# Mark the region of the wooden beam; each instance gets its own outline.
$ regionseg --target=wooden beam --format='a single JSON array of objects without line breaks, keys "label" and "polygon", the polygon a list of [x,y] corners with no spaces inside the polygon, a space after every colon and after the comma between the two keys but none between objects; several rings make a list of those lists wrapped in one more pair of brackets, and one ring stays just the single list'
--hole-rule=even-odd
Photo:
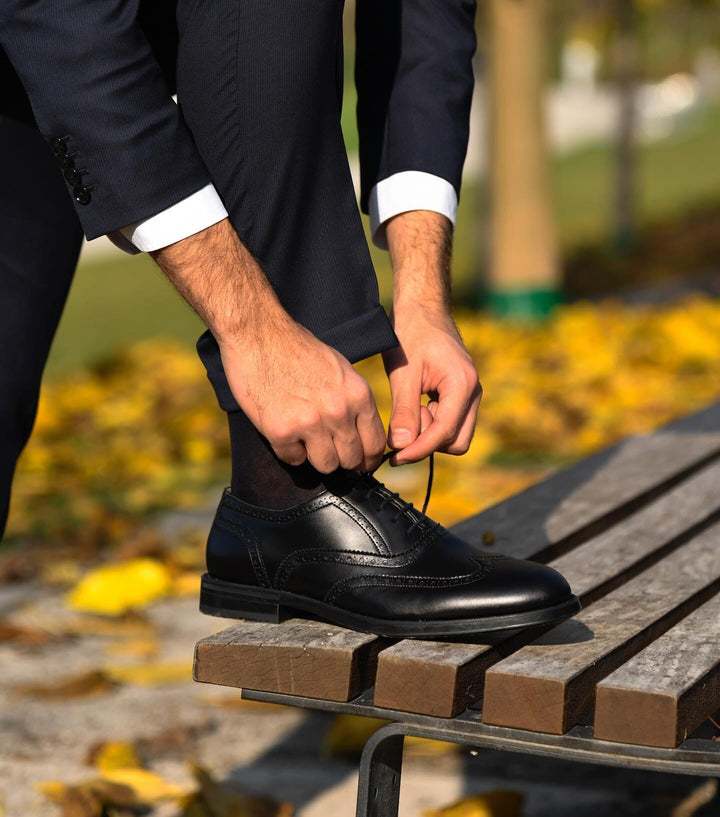
[{"label": "wooden beam", "polygon": [[[550,563],[563,574],[586,605],[636,575],[682,542],[715,515],[720,515],[720,463],[710,466],[617,525]],[[379,657],[374,701],[376,706],[442,717],[454,717],[482,696],[484,673],[488,668],[538,635],[537,631],[523,631],[491,645],[402,641],[383,651]]]},{"label": "wooden beam", "polygon": [[199,641],[196,646],[193,673],[194,679],[200,682],[339,701],[349,701],[373,683],[378,651],[387,643],[377,637],[310,620],[293,619],[279,624],[245,621]]},{"label": "wooden beam", "polygon": [[[698,416],[703,429],[693,433],[690,417],[680,431],[673,426],[649,436],[633,437],[555,474],[520,493],[454,526],[451,532],[485,549],[489,549],[519,558],[532,558],[542,562],[558,557],[579,543],[605,530],[720,454],[720,403]],[[717,426],[713,429],[713,422],[717,417]],[[489,537],[494,544],[488,546]]]},{"label": "wooden beam", "polygon": [[482,718],[485,723],[558,734],[564,733],[592,708],[596,684],[702,604],[720,588],[720,523],[716,523],[658,563],[591,606],[573,619],[558,626],[489,669],[486,674]]},{"label": "wooden beam", "polygon": [[595,721],[595,737],[606,740],[649,746],[673,748],[687,738],[707,717],[720,708],[720,595],[716,595],[598,684],[596,692]]}]

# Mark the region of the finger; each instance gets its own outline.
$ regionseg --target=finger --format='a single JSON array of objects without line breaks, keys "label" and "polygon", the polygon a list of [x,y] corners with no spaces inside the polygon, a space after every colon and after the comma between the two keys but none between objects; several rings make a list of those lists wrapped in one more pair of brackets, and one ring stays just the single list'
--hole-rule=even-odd
[{"label": "finger", "polygon": [[420,431],[421,434],[427,429],[434,419],[433,415],[427,406],[421,406],[420,413],[421,428]]},{"label": "finger", "polygon": [[339,456],[334,444],[332,436],[328,433],[322,433],[308,438],[305,442],[305,447],[307,450],[307,457],[312,466],[321,473],[328,474],[334,472],[339,467],[340,463]]},{"label": "finger", "polygon": [[363,467],[365,460],[363,445],[355,425],[353,423],[352,433],[333,433],[333,442],[338,455],[340,467],[348,470],[359,469]]},{"label": "finger", "polygon": [[300,441],[273,446],[273,450],[279,459],[289,465],[298,466],[305,462],[307,458],[307,451],[304,444]]},{"label": "finger", "polygon": [[439,398],[433,421],[423,433],[410,445],[394,458],[397,465],[418,461],[447,445],[454,439],[457,434],[468,407],[469,397],[466,389],[460,381],[448,382],[442,390],[438,388]]},{"label": "finger", "polygon": [[[421,405],[420,412],[420,419],[421,425],[420,434],[422,435],[434,420],[434,415],[431,411],[431,406],[437,406],[437,403],[429,403],[428,406]],[[404,464],[396,462],[397,457],[393,457],[388,461],[392,467]]]},{"label": "finger", "polygon": [[392,411],[389,425],[388,442],[391,447],[402,449],[409,445],[417,438],[420,431],[420,413],[422,385],[419,372],[417,373],[408,366],[401,366],[390,372],[388,376],[391,390],[392,404]]},{"label": "finger", "polygon": [[376,408],[371,412],[361,412],[356,419],[356,426],[363,450],[363,462],[360,470],[370,471],[379,465],[387,441],[384,427]]},{"label": "finger", "polygon": [[455,455],[461,455],[467,452],[470,446],[476,428],[478,411],[481,399],[482,392],[478,388],[478,392],[471,402],[456,437],[446,446],[441,449],[444,453]]},{"label": "finger", "polygon": [[[430,401],[426,406],[422,404],[420,409],[421,429],[420,434],[422,435],[434,420],[435,415],[437,408],[437,401]],[[389,464],[393,467],[404,464],[404,462],[396,463],[397,455],[389,459]]]}]

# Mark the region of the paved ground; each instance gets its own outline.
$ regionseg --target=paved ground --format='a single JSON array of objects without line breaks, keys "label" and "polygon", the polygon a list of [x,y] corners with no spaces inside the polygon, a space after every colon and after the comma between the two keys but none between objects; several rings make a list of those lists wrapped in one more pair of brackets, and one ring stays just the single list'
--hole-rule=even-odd
[{"label": "paved ground", "polygon": [[[117,656],[118,645],[137,642],[138,636],[86,634],[40,647],[0,644],[0,786],[8,816],[27,817],[56,813],[34,789],[32,784],[45,780],[79,781],[94,774],[84,763],[90,746],[102,740],[143,740],[150,767],[174,782],[190,781],[186,760],[192,757],[222,780],[230,780],[243,790],[294,803],[299,817],[350,817],[354,812],[356,760],[328,755],[326,738],[333,719],[322,714],[307,714],[289,709],[239,703],[239,691],[193,684],[188,671],[194,641],[224,626],[225,622],[198,614],[194,598],[180,598],[157,603],[147,613],[162,651],[151,660],[178,676],[169,683],[150,686],[124,684],[104,693],[57,700],[43,700],[17,688],[30,684],[50,684],[113,664],[137,665],[148,659]],[[426,807],[446,805],[461,797],[499,787],[525,792],[525,817],[563,817],[583,813],[584,817],[666,816],[700,782],[677,777],[568,764],[491,751],[437,755],[415,749],[406,760],[402,817],[418,817]],[[16,622],[63,631],[74,617],[65,608],[60,593],[31,585],[0,588],[0,610]],[[152,813],[164,817],[178,813],[169,803]]]}]

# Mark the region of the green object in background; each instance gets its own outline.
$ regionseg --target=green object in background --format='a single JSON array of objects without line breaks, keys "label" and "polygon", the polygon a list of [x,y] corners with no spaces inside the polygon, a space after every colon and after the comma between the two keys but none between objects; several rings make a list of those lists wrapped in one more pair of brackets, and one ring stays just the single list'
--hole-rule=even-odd
[{"label": "green object in background", "polygon": [[494,316],[504,319],[521,322],[534,322],[543,320],[548,317],[554,308],[562,302],[562,294],[560,290],[552,289],[531,289],[488,293],[487,305]]}]

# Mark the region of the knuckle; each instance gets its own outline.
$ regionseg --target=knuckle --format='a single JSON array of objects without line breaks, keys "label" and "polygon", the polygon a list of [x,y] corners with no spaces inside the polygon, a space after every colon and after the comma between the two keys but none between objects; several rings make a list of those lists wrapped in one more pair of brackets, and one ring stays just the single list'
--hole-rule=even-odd
[{"label": "knuckle", "polygon": [[359,470],[363,464],[364,460],[363,456],[359,454],[353,454],[355,455],[342,457],[339,465],[346,470]]},{"label": "knuckle", "polygon": [[349,396],[356,404],[366,404],[372,402],[372,392],[368,383],[360,377],[354,379],[349,389]]},{"label": "knuckle", "polygon": [[463,372],[463,377],[468,389],[473,390],[473,391],[479,387],[479,377],[477,371],[472,363],[468,363]]},{"label": "knuckle", "polygon": [[305,431],[315,429],[320,423],[320,413],[314,408],[309,408],[298,413],[296,420],[297,426],[300,430]]},{"label": "knuckle", "polygon": [[330,419],[336,421],[344,420],[349,414],[346,401],[337,396],[331,398],[324,401],[323,407],[325,415]]},{"label": "knuckle", "polygon": [[320,472],[324,474],[329,474],[333,472],[338,468],[339,464],[337,459],[332,460],[328,459],[325,459],[314,465],[315,469]]},{"label": "knuckle", "polygon": [[264,434],[271,444],[275,447],[286,445],[293,441],[294,436],[290,427],[284,423],[271,423],[264,430]]},{"label": "knuckle", "polygon": [[441,437],[441,443],[444,447],[448,447],[453,444],[457,433],[457,430],[453,427],[444,432]]}]

